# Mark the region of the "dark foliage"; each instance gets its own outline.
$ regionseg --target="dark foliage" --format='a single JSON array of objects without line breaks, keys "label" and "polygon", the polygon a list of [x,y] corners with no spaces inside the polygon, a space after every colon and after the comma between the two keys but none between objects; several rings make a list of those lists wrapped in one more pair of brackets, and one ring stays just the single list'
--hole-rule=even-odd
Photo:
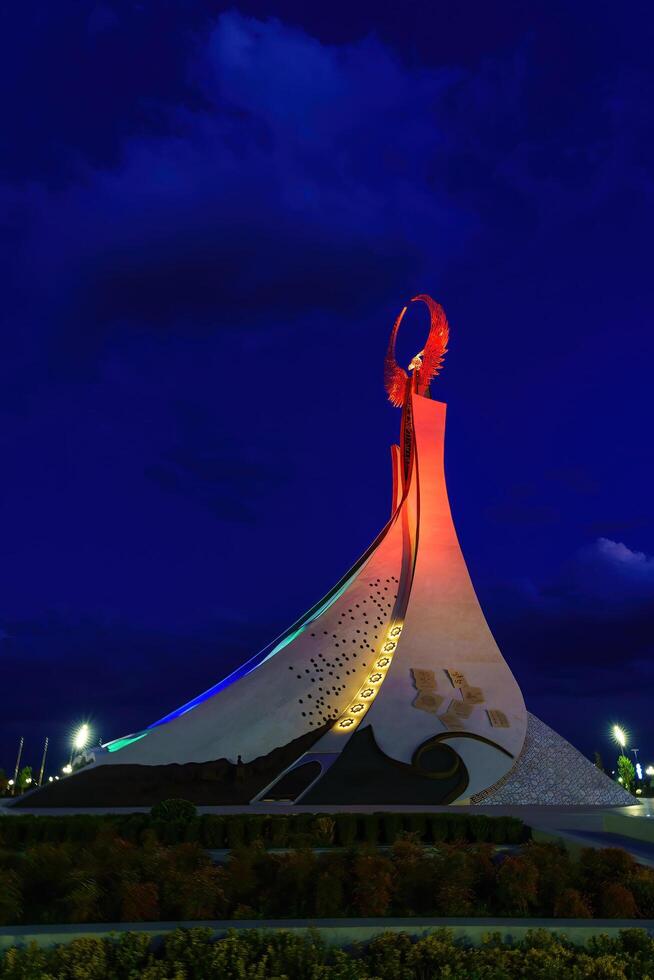
[{"label": "dark foliage", "polygon": [[455,940],[448,929],[437,930],[416,941],[406,934],[383,934],[365,946],[347,952],[328,946],[315,934],[301,935],[280,931],[233,931],[216,941],[210,929],[177,930],[168,935],[162,944],[153,947],[149,936],[133,932],[116,939],[83,938],[53,949],[41,949],[34,945],[21,949],[10,949],[0,956],[0,979],[5,980],[32,980],[43,977],[75,978],[79,980],[129,980],[137,976],[157,980],[184,978],[227,980],[297,978],[301,980],[403,980],[414,977],[431,978],[502,980],[569,977],[635,980],[653,975],[654,942],[644,930],[623,930],[617,939],[602,937],[590,941],[586,947],[574,945],[565,938],[542,930],[533,930],[519,943],[505,943],[492,935],[477,948]]},{"label": "dark foliage", "polygon": [[[136,921],[187,921],[220,919],[421,916],[536,916],[634,918],[651,916],[654,892],[654,872],[636,865],[626,853],[617,850],[583,851],[577,860],[556,844],[528,843],[507,853],[488,843],[453,842],[426,846],[419,840],[419,831],[397,836],[390,847],[366,843],[345,849],[319,849],[304,844],[287,850],[267,850],[260,838],[247,843],[245,823],[233,823],[240,837],[223,864],[215,864],[197,839],[173,844],[161,843],[158,826],[141,827],[137,840],[119,836],[115,824],[108,821],[94,839],[83,843],[42,841],[19,850],[0,850],[0,924],[27,924]],[[335,831],[333,820],[321,817],[322,840],[329,840]],[[300,841],[316,831],[300,832]],[[187,828],[201,826],[189,820]]]}]

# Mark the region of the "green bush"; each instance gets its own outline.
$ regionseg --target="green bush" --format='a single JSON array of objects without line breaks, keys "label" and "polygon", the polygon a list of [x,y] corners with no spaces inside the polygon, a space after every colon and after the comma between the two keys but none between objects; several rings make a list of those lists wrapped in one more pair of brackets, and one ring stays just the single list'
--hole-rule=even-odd
[{"label": "green bush", "polygon": [[407,815],[404,822],[406,831],[411,834],[416,835],[417,839],[423,841],[427,840],[428,818],[426,814],[412,814]]},{"label": "green bush", "polygon": [[643,869],[638,869],[637,874],[630,880],[630,887],[640,914],[643,918],[654,919],[654,871]]},{"label": "green bush", "polygon": [[2,870],[0,880],[0,925],[5,925],[14,923],[20,920],[23,909],[23,904],[22,893],[19,876],[14,871],[6,870]]},{"label": "green bush", "polygon": [[358,839],[368,844],[377,844],[379,837],[379,818],[377,814],[363,814],[360,819],[360,826]]},{"label": "green bush", "polygon": [[245,842],[245,818],[239,815],[228,817],[226,824],[226,846],[232,849],[242,847]]},{"label": "green bush", "polygon": [[245,842],[249,844],[263,840],[264,834],[264,826],[267,819],[261,815],[249,815],[244,818]]},{"label": "green bush", "polygon": [[271,847],[278,848],[287,847],[289,839],[289,818],[285,816],[275,816],[270,819],[268,826],[268,840]]},{"label": "green bush", "polygon": [[360,816],[344,813],[333,816],[335,831],[333,835],[311,814],[262,816],[258,814],[210,815],[197,816],[194,805],[184,800],[166,800],[152,808],[151,814],[40,816],[27,814],[0,821],[0,848],[20,850],[40,842],[86,844],[95,840],[110,828],[121,838],[138,844],[151,829],[162,843],[173,844],[189,840],[199,840],[207,847],[237,846],[263,839],[268,846],[281,847],[291,845],[329,846],[329,839],[337,846],[350,846],[356,841],[392,843],[401,832],[418,832],[423,841],[490,840],[496,844],[520,843],[528,839],[529,831],[517,819],[504,817],[496,818],[474,814],[418,814],[380,813]]},{"label": "green bush", "polygon": [[433,814],[428,819],[430,836],[433,843],[445,842],[448,838],[448,822],[446,816],[442,814]]},{"label": "green bush", "polygon": [[181,823],[190,821],[196,817],[197,813],[197,807],[192,803],[183,799],[171,798],[160,802],[153,806],[150,812],[153,820]]},{"label": "green bush", "polygon": [[474,842],[486,842],[491,840],[492,830],[492,820],[488,817],[484,815],[473,815],[468,818],[468,835],[470,840]]},{"label": "green bush", "polygon": [[205,814],[200,817],[200,841],[205,848],[212,849],[222,849],[225,845],[225,820],[223,817],[211,814]]},{"label": "green bush", "polygon": [[322,814],[317,816],[313,819],[311,827],[312,839],[314,845],[320,847],[327,847],[333,845],[335,838],[335,831],[336,827],[335,820],[330,815]]},{"label": "green bush", "polygon": [[383,839],[386,844],[392,845],[395,841],[404,831],[402,815],[397,813],[384,813],[381,818],[383,833]]},{"label": "green bush", "polygon": [[468,838],[469,816],[453,815],[446,814],[447,828],[447,840],[450,842],[465,842]]},{"label": "green bush", "polygon": [[357,819],[354,814],[340,813],[335,816],[336,826],[336,835],[337,843],[344,847],[349,847],[355,842],[357,835]]},{"label": "green bush", "polygon": [[52,980],[56,978],[82,980],[182,980],[186,978],[232,980],[268,980],[284,978],[303,980],[393,980],[447,977],[458,980],[476,977],[488,980],[553,980],[566,977],[612,980],[635,980],[652,976],[654,942],[644,930],[626,930],[616,939],[592,938],[585,947],[573,944],[560,935],[543,930],[531,930],[522,942],[505,943],[493,935],[478,947],[469,946],[445,929],[436,930],[416,940],[406,934],[382,934],[366,945],[346,952],[326,945],[317,934],[298,935],[282,931],[232,931],[215,941],[210,929],[178,929],[166,936],[163,943],[153,944],[147,934],[125,933],[117,939],[79,938],[53,949],[41,949],[34,945],[11,949],[0,956],[0,979],[5,980]]}]

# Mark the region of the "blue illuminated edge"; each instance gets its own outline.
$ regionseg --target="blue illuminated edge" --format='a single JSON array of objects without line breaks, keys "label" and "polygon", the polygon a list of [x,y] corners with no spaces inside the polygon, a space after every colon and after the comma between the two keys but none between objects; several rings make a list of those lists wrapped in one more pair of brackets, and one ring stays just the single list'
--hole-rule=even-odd
[{"label": "blue illuminated edge", "polygon": [[205,701],[249,674],[278,653],[291,643],[332,606],[349,587],[362,570],[397,518],[399,511],[398,510],[365,552],[328,594],[290,627],[261,651],[223,679],[185,704],[156,721],[143,730],[108,743],[103,747],[110,752],[117,751],[142,738],[154,729],[184,715]]}]

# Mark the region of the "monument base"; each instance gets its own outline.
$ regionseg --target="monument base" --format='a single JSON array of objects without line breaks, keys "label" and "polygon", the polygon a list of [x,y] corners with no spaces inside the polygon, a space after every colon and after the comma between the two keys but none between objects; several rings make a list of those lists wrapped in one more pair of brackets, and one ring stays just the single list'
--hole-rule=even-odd
[{"label": "monument base", "polygon": [[523,748],[511,770],[493,787],[471,797],[470,804],[499,805],[590,806],[619,806],[634,805],[638,801],[619,784],[608,777],[568,742],[533,714],[528,713],[528,724]]},{"label": "monument base", "polygon": [[[252,801],[312,807],[346,810],[353,806],[432,808],[445,806],[464,791],[467,774],[463,765],[448,771],[449,758],[436,758],[431,776],[387,757],[376,744],[372,728],[365,728],[356,734],[334,764],[319,775],[315,754],[310,751],[323,732],[313,731],[248,764],[236,765],[223,759],[212,762],[158,766],[136,765],[90,766],[73,775],[18,799],[12,806],[26,808],[145,807],[172,797],[187,799],[201,806],[248,806]],[[619,807],[637,804],[637,800],[602,772],[558,734],[530,713],[524,747],[506,776],[484,792],[461,798],[455,806],[580,806]],[[308,784],[298,777],[294,781],[283,774],[306,755],[306,769],[317,768],[308,774]],[[433,751],[455,754],[444,745],[435,745]],[[285,790],[261,795],[266,786]]]}]

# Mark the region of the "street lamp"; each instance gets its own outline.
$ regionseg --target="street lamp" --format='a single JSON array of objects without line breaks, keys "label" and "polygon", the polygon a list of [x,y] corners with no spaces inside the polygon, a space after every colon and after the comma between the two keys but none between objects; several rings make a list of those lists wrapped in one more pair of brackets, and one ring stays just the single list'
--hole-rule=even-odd
[{"label": "street lamp", "polygon": [[627,734],[624,729],[620,726],[616,724],[612,728],[612,735],[615,742],[620,746],[623,751],[626,746],[627,742]]},{"label": "street lamp", "polygon": [[85,723],[80,726],[74,736],[73,743],[74,748],[80,751],[84,749],[88,743],[90,738],[90,730],[89,725]]},{"label": "street lamp", "polygon": [[83,723],[74,733],[72,737],[69,764],[71,767],[74,753],[80,753],[89,743],[91,734],[90,727],[87,723]]}]

